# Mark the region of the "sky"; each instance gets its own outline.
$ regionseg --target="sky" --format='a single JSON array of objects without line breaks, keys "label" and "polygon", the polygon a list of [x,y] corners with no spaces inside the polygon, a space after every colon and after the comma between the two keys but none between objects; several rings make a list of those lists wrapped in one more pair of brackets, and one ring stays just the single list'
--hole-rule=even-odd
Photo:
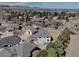
[{"label": "sky", "polygon": [[35,7],[47,8],[51,8],[62,9],[68,9],[66,8],[71,9],[79,9],[79,2],[0,2],[0,5],[6,5],[15,6],[19,5],[17,6],[22,6]]}]

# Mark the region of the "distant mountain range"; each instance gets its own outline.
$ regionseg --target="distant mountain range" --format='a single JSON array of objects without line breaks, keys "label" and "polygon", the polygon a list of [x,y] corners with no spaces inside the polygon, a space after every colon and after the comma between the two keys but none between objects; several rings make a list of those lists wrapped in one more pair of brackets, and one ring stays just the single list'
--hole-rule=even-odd
[{"label": "distant mountain range", "polygon": [[[59,9],[47,8],[35,7],[26,6],[22,6],[16,5],[16,6],[4,5],[0,5],[0,8],[19,8],[30,9],[45,9],[43,10],[47,9],[51,10],[49,9],[58,10],[69,10],[67,9]],[[71,10],[79,10],[79,9],[68,9]]]},{"label": "distant mountain range", "polygon": [[33,7],[25,6],[17,6],[19,5],[15,6],[5,5],[0,5],[0,7],[7,8],[5,7],[10,7],[13,8],[11,7],[15,8],[13,7],[17,8],[15,7],[22,8],[31,8]]},{"label": "distant mountain range", "polygon": [[36,9],[50,9],[48,8],[47,8],[35,7],[23,6],[16,5],[16,6],[4,5],[0,5],[0,8],[8,8],[6,7],[13,8],[17,8],[15,7],[20,8],[22,8],[33,9],[31,8]]}]

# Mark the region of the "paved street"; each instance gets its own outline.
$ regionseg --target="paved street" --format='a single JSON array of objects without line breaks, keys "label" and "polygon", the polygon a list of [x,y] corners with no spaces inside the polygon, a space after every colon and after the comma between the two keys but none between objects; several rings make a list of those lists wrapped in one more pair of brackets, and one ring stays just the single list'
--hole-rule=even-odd
[{"label": "paved street", "polygon": [[0,40],[0,48],[3,48],[5,44],[6,45],[10,45],[13,46],[17,44],[21,41],[21,38],[20,37],[10,36],[11,37],[2,38],[4,39]]}]

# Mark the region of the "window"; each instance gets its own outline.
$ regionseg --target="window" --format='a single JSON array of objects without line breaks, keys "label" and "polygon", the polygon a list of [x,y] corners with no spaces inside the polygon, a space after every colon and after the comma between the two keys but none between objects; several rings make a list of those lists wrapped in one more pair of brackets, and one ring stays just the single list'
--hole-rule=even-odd
[{"label": "window", "polygon": [[24,42],[26,40],[21,40]]},{"label": "window", "polygon": [[4,45],[4,47],[8,47],[8,45]]},{"label": "window", "polygon": [[2,35],[1,33],[0,36]]},{"label": "window", "polygon": [[39,38],[41,38],[40,36]]},{"label": "window", "polygon": [[30,31],[27,32],[30,34]]},{"label": "window", "polygon": [[49,41],[48,39],[47,41]]},{"label": "window", "polygon": [[4,47],[11,47],[11,45],[4,45]]}]

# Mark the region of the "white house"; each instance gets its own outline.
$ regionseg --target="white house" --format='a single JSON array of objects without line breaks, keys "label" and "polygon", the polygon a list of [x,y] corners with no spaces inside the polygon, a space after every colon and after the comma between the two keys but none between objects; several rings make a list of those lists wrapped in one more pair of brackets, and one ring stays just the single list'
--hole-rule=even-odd
[{"label": "white house", "polygon": [[22,28],[23,33],[20,37],[23,39],[25,39],[31,35],[37,32],[38,31],[35,27],[29,26],[25,27]]},{"label": "white house", "polygon": [[18,28],[19,26],[19,25],[14,23],[10,21],[6,22],[3,22],[2,25],[4,27],[6,27],[6,30],[14,30],[14,28]]},{"label": "white house", "polygon": [[4,38],[9,36],[13,36],[13,33],[8,31],[4,31],[6,32],[0,32],[0,38]]},{"label": "white house", "polygon": [[53,38],[51,36],[48,31],[47,31],[43,29],[39,30],[39,32],[33,35],[33,42],[38,45],[51,42]]},{"label": "white house", "polygon": [[25,32],[27,35],[31,35],[37,32],[37,29],[32,26],[27,26],[25,30]]}]

